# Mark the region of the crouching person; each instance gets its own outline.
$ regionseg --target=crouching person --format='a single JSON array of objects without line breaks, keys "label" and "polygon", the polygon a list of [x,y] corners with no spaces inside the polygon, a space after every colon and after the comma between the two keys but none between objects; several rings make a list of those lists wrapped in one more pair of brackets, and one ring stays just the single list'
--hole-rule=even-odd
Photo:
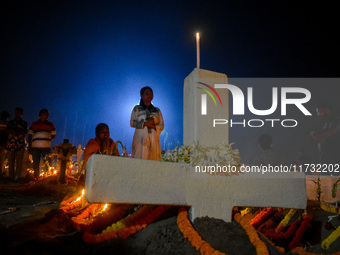
[{"label": "crouching person", "polygon": [[[94,139],[90,139],[86,145],[83,156],[83,171],[86,170],[86,167],[88,159],[94,154],[101,154],[119,156],[119,152],[118,147],[114,141],[110,138],[110,133],[108,125],[104,123],[101,123],[96,126],[95,132],[96,136]],[[85,181],[84,178],[85,178],[84,173],[80,178],[79,180],[80,184]]]}]

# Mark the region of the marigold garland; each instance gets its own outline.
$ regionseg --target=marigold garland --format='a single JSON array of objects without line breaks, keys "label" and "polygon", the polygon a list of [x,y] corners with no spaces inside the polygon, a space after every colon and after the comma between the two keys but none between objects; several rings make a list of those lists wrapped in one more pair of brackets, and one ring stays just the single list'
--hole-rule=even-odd
[{"label": "marigold garland", "polygon": [[249,222],[247,219],[247,218],[242,217],[240,213],[236,213],[234,216],[234,219],[240,224],[247,234],[250,240],[250,241],[254,246],[256,250],[257,254],[265,255],[269,255],[269,252],[265,243],[260,239],[256,230]]},{"label": "marigold garland", "polygon": [[340,207],[333,207],[324,203],[320,203],[320,207],[325,211],[328,212],[335,214],[340,214]]},{"label": "marigold garland", "polygon": [[116,207],[109,211],[107,215],[103,215],[99,216],[96,220],[91,223],[86,230],[83,236],[83,240],[88,243],[95,243],[100,242],[101,237],[96,233],[98,233],[104,228],[108,225],[121,219],[124,215],[126,211],[129,206],[127,205],[120,205]]},{"label": "marigold garland", "polygon": [[114,231],[125,227],[128,226],[128,227],[135,224],[136,221],[142,218],[147,216],[155,207],[153,206],[145,205],[141,207],[136,211],[130,215],[119,221],[114,223],[110,226],[108,226],[104,231],[103,229],[102,233],[105,233],[109,231]]},{"label": "marigold garland", "polygon": [[82,213],[77,216],[77,218],[82,219],[84,219],[90,217],[91,215],[94,216],[95,212],[99,209],[105,205],[102,204],[92,204],[88,206]]},{"label": "marigold garland", "polygon": [[71,218],[72,224],[73,226],[76,230],[84,232],[89,225],[94,221],[95,213],[101,208],[103,209],[105,205],[101,204],[92,204],[88,206],[87,206],[85,210],[83,212],[76,216]]},{"label": "marigold garland", "polygon": [[188,239],[194,248],[202,254],[208,254],[221,255],[226,254],[214,249],[210,244],[203,240],[201,236],[198,233],[193,227],[188,217],[188,213],[185,208],[180,208],[178,213],[177,220],[177,224],[180,230],[183,234],[184,238]]},{"label": "marigold garland", "polygon": [[286,226],[287,226],[291,219],[295,214],[297,211],[297,209],[290,209],[290,210],[284,218],[279,224],[276,228],[275,231],[277,233],[281,233]]},{"label": "marigold garland", "polygon": [[76,200],[77,200],[77,198],[81,197],[81,192],[77,194],[65,200],[64,200],[61,202],[59,207],[63,207],[66,206],[70,203]]},{"label": "marigold garland", "polygon": [[[157,218],[166,210],[172,206],[157,206],[157,207],[147,214],[148,215],[143,214],[143,217],[139,217],[135,221],[131,220],[128,226],[118,229],[110,231],[104,233],[94,234],[108,225],[108,221],[106,220],[104,225],[103,223],[99,224],[95,224],[97,220],[95,221],[88,227],[83,236],[83,240],[88,243],[97,243],[105,241],[110,239],[119,237],[124,239],[148,226],[150,224]],[[116,222],[120,219],[123,214],[122,212],[119,217],[112,218],[111,223]]]},{"label": "marigold garland", "polygon": [[250,224],[254,227],[256,228],[269,218],[275,211],[274,209],[270,208],[265,208],[250,221]]},{"label": "marigold garland", "polygon": [[64,211],[67,215],[74,216],[78,214],[78,212],[72,211],[74,209],[80,206],[81,206],[81,198],[79,198],[73,202],[68,204],[68,205],[61,207],[60,209]]},{"label": "marigold garland", "polygon": [[336,241],[337,237],[338,239],[340,235],[340,226],[338,226],[336,230],[335,230],[323,241],[321,245],[322,249],[327,250],[328,250],[331,244]]},{"label": "marigold garland", "polygon": [[293,239],[289,245],[289,250],[291,250],[295,248],[298,244],[303,236],[303,235],[307,229],[310,225],[311,221],[312,221],[313,217],[312,215],[306,215],[303,220],[300,226],[297,230],[295,235]]}]

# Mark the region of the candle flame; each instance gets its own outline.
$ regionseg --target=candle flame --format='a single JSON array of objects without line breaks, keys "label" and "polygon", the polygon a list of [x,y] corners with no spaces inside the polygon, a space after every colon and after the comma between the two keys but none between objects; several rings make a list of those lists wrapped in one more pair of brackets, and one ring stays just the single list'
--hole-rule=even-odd
[{"label": "candle flame", "polygon": [[200,37],[200,35],[197,31],[196,36],[196,38],[199,39]]},{"label": "candle flame", "polygon": [[82,196],[84,196],[85,190],[84,188],[82,191]]},{"label": "candle flame", "polygon": [[78,197],[76,200],[76,202],[81,200],[81,197]]},{"label": "candle flame", "polygon": [[108,205],[109,204],[105,204],[103,210],[104,211],[105,211]]}]

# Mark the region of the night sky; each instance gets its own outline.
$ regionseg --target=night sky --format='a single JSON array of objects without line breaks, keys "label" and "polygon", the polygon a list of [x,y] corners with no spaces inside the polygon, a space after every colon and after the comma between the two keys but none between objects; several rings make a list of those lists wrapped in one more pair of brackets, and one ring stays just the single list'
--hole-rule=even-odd
[{"label": "night sky", "polygon": [[[110,126],[111,136],[115,141],[120,140],[131,151],[133,129],[128,126],[132,107],[139,102],[139,89],[144,86],[151,86],[154,91],[154,105],[162,110],[166,127],[161,138],[163,149],[170,149],[182,143],[183,109],[183,81],[196,66],[195,32],[201,32],[201,68],[227,74],[231,77],[339,77],[339,41],[336,37],[339,21],[335,6],[326,2],[302,4],[297,1],[273,1],[261,4],[256,1],[111,1],[107,0],[27,1],[3,0],[0,4],[1,20],[0,111],[8,110],[13,118],[15,106],[24,107],[24,119],[30,124],[37,119],[40,108],[49,108],[51,120],[56,126],[57,136],[52,145],[60,144],[65,137],[72,143],[85,145],[87,141],[95,136],[94,131],[96,125],[102,121]],[[236,135],[230,140],[241,144]],[[332,93],[340,93],[340,88],[335,88]],[[166,131],[169,137],[164,141]]]}]

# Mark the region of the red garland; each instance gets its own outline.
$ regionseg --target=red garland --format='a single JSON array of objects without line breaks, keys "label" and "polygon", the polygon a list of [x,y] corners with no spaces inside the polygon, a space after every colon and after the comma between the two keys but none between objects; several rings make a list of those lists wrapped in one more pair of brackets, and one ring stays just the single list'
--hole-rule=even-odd
[{"label": "red garland", "polygon": [[267,220],[275,211],[274,209],[270,208],[265,208],[250,221],[250,224],[255,228],[257,227]]},{"label": "red garland", "polygon": [[296,232],[295,236],[289,245],[289,249],[291,250],[295,248],[298,244],[303,236],[303,235],[307,229],[310,225],[311,221],[312,221],[313,217],[312,215],[306,215],[303,220],[300,226]]},{"label": "red garland", "polygon": [[287,230],[285,233],[279,233],[281,234],[275,233],[264,233],[264,235],[268,238],[270,238],[274,240],[282,240],[290,238],[295,232],[297,228],[300,224],[302,220],[300,219],[298,220],[297,220],[293,223],[291,225]]}]

